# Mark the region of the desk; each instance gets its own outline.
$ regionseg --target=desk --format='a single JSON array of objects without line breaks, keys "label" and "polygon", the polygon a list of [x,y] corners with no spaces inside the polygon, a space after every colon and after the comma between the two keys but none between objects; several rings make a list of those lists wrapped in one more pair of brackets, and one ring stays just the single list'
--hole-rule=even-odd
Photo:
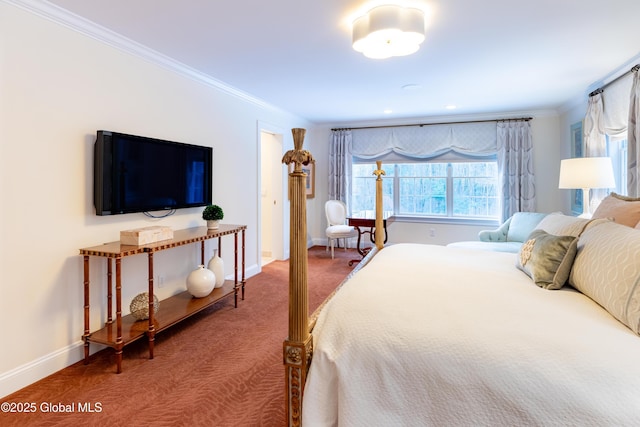
[{"label": "desk", "polygon": [[[359,254],[364,258],[371,248],[361,248],[361,238],[363,234],[369,234],[371,243],[375,244],[375,218],[367,218],[351,217],[347,218],[349,226],[353,226],[358,232],[357,249]],[[383,219],[384,237],[384,243],[386,243],[388,238],[387,231],[387,224],[390,224],[395,221],[395,216],[391,216]],[[350,267],[355,263],[362,261],[360,260],[351,260],[349,263]]]}]

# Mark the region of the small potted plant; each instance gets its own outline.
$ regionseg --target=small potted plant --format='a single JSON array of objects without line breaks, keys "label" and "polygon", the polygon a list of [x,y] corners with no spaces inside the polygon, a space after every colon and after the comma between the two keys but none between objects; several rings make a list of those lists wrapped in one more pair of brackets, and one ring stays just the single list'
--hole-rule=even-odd
[{"label": "small potted plant", "polygon": [[221,207],[217,205],[209,205],[204,208],[202,215],[202,218],[207,221],[207,229],[219,229],[219,221],[223,219],[224,215],[223,211]]}]

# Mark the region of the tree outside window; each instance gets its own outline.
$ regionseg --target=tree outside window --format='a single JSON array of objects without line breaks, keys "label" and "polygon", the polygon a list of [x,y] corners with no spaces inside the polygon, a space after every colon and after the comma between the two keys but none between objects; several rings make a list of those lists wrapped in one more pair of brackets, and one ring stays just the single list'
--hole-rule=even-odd
[{"label": "tree outside window", "polygon": [[[499,201],[497,161],[457,162],[411,162],[382,164],[386,174],[383,178],[384,209],[386,215],[425,217],[445,217],[475,219],[495,219],[499,217]],[[351,209],[354,216],[374,217],[375,201],[375,178],[372,174],[375,169],[375,163],[354,163],[352,170],[352,188]]]}]

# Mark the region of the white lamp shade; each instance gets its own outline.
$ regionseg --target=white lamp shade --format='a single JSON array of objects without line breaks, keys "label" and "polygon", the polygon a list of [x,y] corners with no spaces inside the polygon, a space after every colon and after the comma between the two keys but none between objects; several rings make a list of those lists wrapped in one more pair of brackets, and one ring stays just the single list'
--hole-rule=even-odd
[{"label": "white lamp shade", "polygon": [[574,158],[561,160],[559,183],[559,188],[564,189],[583,189],[606,188],[615,188],[615,182],[611,159],[608,157],[586,157],[582,158]]},{"label": "white lamp shade", "polygon": [[354,50],[362,53],[369,58],[382,59],[394,56],[404,56],[416,52],[425,38],[425,25],[424,14],[422,10],[391,5],[385,5],[373,8],[366,14],[356,19],[353,24],[352,39]]}]

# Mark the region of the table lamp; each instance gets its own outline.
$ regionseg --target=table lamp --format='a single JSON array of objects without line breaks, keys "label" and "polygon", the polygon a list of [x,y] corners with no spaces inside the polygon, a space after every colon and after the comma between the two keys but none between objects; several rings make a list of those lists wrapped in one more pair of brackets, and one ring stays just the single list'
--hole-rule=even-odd
[{"label": "table lamp", "polygon": [[561,160],[559,183],[559,189],[582,189],[583,195],[583,214],[579,216],[589,218],[591,214],[589,199],[589,190],[599,188],[615,188],[615,182],[612,164],[610,157],[584,157],[582,158],[574,158]]}]

